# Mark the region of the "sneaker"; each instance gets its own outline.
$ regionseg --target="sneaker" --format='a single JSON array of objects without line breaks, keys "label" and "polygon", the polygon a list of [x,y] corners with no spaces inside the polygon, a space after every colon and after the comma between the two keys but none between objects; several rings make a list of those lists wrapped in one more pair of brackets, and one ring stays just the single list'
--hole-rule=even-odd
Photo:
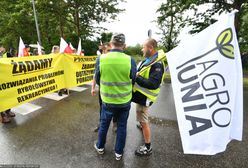
[{"label": "sneaker", "polygon": [[12,111],[7,111],[6,113],[8,117],[15,117],[15,113],[11,112]]},{"label": "sneaker", "polygon": [[64,94],[69,95],[69,90],[67,89],[65,89],[63,90]]},{"label": "sneaker", "polygon": [[104,154],[104,148],[98,148],[96,144],[95,142],[94,147],[96,149],[97,153],[101,155]]},{"label": "sneaker", "polygon": [[115,153],[115,159],[119,161],[120,159],[121,161],[122,155],[122,154]]},{"label": "sneaker", "polygon": [[149,151],[145,145],[142,146],[140,146],[139,149],[138,148],[135,152],[135,155],[140,156],[148,156],[152,154],[152,147],[150,147]]},{"label": "sneaker", "polygon": [[2,116],[2,123],[6,124],[4,123],[10,123],[11,121],[11,119],[7,116]]},{"label": "sneaker", "polygon": [[59,91],[58,94],[60,96],[62,96],[62,91]]}]

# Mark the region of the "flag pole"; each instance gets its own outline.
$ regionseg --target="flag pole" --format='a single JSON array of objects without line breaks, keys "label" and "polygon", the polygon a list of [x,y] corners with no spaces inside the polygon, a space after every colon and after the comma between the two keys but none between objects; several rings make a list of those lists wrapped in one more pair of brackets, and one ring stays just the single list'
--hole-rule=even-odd
[{"label": "flag pole", "polygon": [[37,33],[38,39],[39,44],[41,45],[40,33],[39,28],[37,17],[36,11],[35,4],[34,0],[32,0],[34,15],[35,21]]}]

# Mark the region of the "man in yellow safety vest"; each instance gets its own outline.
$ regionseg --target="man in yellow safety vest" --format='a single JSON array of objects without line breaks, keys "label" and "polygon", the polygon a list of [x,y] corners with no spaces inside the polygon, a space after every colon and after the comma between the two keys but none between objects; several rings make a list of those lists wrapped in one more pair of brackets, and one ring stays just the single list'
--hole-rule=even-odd
[{"label": "man in yellow safety vest", "polygon": [[155,102],[158,95],[160,91],[160,87],[164,74],[164,64],[161,60],[162,55],[156,50],[157,46],[156,40],[149,38],[144,42],[142,51],[143,55],[146,59],[141,62],[138,66],[138,71],[135,84],[133,90],[133,96],[132,101],[136,103],[136,118],[140,125],[139,125],[142,130],[145,143],[144,145],[139,147],[134,153],[138,156],[143,156],[152,154],[151,139],[151,132],[149,124],[149,116],[148,111],[149,107]]},{"label": "man in yellow safety vest", "polygon": [[121,33],[117,33],[112,36],[111,41],[111,45],[112,49],[106,54],[102,54],[97,60],[96,63],[95,78],[96,82],[100,87],[100,95],[102,100],[100,122],[100,127],[98,131],[98,139],[94,146],[98,154],[104,154],[104,149],[106,141],[107,132],[111,121],[114,116],[117,120],[117,131],[115,149],[115,156],[116,160],[120,160],[122,158],[124,146],[126,141],[127,123],[128,118],[131,104],[132,92],[132,87],[135,82],[136,70],[136,64],[134,60],[129,56],[123,53],[123,49],[125,48],[125,36]]}]

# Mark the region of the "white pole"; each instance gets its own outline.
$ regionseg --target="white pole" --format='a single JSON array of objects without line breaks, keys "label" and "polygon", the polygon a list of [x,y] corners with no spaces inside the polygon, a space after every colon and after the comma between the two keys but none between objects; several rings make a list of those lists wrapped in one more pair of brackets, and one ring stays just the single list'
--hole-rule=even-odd
[{"label": "white pole", "polygon": [[38,39],[39,44],[41,45],[41,42],[39,29],[37,17],[36,13],[35,4],[34,0],[32,0],[33,6],[33,8],[35,20],[36,27]]}]

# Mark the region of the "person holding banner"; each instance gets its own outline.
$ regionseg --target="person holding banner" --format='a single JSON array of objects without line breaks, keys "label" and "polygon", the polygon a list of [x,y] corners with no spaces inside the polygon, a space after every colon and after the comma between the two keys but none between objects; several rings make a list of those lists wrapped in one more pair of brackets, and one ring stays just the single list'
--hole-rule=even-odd
[{"label": "person holding banner", "polygon": [[144,42],[142,51],[145,58],[138,66],[138,71],[135,84],[133,90],[133,94],[132,101],[136,103],[136,120],[140,123],[142,130],[145,143],[144,145],[139,147],[135,152],[135,155],[139,156],[143,156],[152,154],[151,139],[151,133],[148,116],[149,117],[148,111],[150,106],[155,102],[158,95],[160,91],[160,87],[164,74],[164,64],[161,58],[163,56],[158,54],[160,53],[156,51],[157,45],[156,40],[150,38]]},{"label": "person holding banner", "polygon": [[104,150],[108,128],[114,115],[117,119],[117,132],[115,148],[115,156],[116,160],[120,160],[122,158],[123,152],[125,145],[126,140],[127,122],[131,105],[132,91],[132,87],[135,82],[136,70],[136,64],[134,60],[129,56],[123,53],[123,49],[125,48],[125,35],[121,33],[118,33],[113,35],[111,39],[111,43],[112,49],[106,54],[101,55],[96,62],[96,69],[95,76],[96,82],[100,87],[100,93],[102,101],[100,123],[100,127],[98,133],[98,139],[96,143],[94,143],[94,147],[98,154],[104,154]]},{"label": "person holding banner", "polygon": [[[11,109],[9,109],[3,112],[0,112],[1,114],[2,123],[9,123],[11,122],[11,118],[14,117],[15,117],[15,113],[11,112]],[[9,52],[4,53],[5,52],[5,48],[4,47],[0,47],[2,52],[3,51],[4,51],[3,53],[3,58],[7,58],[15,56],[14,55],[14,51],[12,47],[11,49],[10,47]]]}]

